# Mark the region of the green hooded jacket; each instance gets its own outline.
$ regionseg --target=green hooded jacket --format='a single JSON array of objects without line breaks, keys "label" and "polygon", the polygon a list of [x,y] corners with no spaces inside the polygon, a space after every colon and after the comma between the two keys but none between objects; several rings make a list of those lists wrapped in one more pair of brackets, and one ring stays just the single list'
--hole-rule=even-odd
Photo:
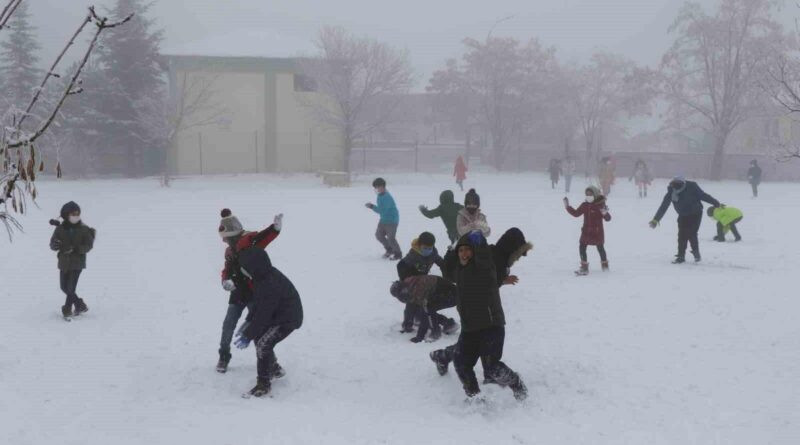
[{"label": "green hooded jacket", "polygon": [[421,213],[426,217],[430,219],[441,218],[446,228],[450,242],[456,242],[459,238],[457,227],[457,218],[458,214],[464,207],[460,204],[455,202],[453,191],[447,190],[440,194],[440,205],[434,209],[428,209],[422,205],[420,208]]},{"label": "green hooded jacket", "polygon": [[719,207],[713,209],[713,218],[720,223],[723,227],[726,233],[730,230],[730,224],[738,219],[743,217],[743,212],[736,208],[727,206],[723,208]]}]

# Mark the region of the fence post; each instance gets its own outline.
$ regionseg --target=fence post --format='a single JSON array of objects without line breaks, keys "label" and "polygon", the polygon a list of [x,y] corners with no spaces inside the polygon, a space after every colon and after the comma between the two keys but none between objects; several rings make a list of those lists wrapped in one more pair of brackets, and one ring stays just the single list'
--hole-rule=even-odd
[{"label": "fence post", "polygon": [[309,130],[309,158],[310,172],[314,172],[313,161],[313,130]]},{"label": "fence post", "polygon": [[362,155],[363,159],[362,166],[363,171],[366,172],[367,170],[367,149],[365,145],[362,149]]},{"label": "fence post", "polygon": [[417,138],[415,138],[415,147],[414,145],[415,151],[415,173],[419,173],[419,143]]},{"label": "fence post", "polygon": [[200,169],[200,173],[201,177],[204,173],[203,156],[202,134],[201,132],[198,132],[198,141],[199,153]]},{"label": "fence post", "polygon": [[259,156],[258,151],[259,153],[258,140],[258,130],[255,130],[254,132],[255,146],[254,144],[255,158],[255,167],[256,173],[259,173]]}]

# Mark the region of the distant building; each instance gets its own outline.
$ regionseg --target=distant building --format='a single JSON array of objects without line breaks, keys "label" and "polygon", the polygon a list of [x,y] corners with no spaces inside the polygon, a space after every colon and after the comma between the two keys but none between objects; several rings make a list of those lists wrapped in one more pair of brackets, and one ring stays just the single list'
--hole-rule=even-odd
[{"label": "distant building", "polygon": [[[219,118],[209,125],[191,128],[179,134],[169,152],[169,168],[172,174],[221,174],[267,172],[293,172],[335,170],[341,169],[344,157],[341,133],[335,130],[323,128],[314,121],[309,103],[325,100],[319,93],[314,92],[314,85],[299,72],[300,59],[287,57],[257,57],[250,55],[224,55],[209,43],[199,42],[190,47],[167,50],[163,57],[169,73],[170,94],[176,97],[187,91],[187,95],[192,96],[191,87],[198,85],[211,85],[207,92],[211,97],[204,103],[214,107]],[[219,48],[240,48],[244,44],[261,48],[251,35],[226,37],[227,44],[215,43]]]}]

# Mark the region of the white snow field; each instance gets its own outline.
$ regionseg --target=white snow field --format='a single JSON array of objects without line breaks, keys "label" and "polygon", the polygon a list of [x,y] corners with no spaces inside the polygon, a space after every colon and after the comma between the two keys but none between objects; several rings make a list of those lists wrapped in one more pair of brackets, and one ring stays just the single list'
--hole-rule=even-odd
[{"label": "white snow field", "polygon": [[[427,354],[456,340],[448,336],[435,343],[411,344],[410,335],[397,333],[403,308],[387,291],[396,274],[395,264],[381,259],[382,250],[372,236],[378,217],[362,205],[375,197],[366,175],[348,189],[328,189],[314,176],[256,176],[185,178],[166,189],[152,179],[45,182],[40,185],[40,208],[22,219],[26,232],[2,243],[0,333],[0,443],[12,445],[77,444],[515,444],[800,444],[800,300],[798,296],[800,192],[799,184],[764,184],[759,200],[749,198],[749,185],[740,182],[700,183],[711,195],[744,211],[741,243],[713,244],[714,225],[705,217],[702,229],[702,264],[670,265],[675,250],[676,216],[672,208],[657,231],[647,226],[664,193],[666,181],[657,181],[649,199],[640,200],[626,177],[619,181],[609,202],[613,220],[605,226],[611,273],[601,273],[596,252],[590,248],[591,276],[575,277],[581,221],[568,216],[562,205],[563,192],[551,190],[546,176],[473,174],[466,184],[477,188],[493,231],[492,242],[509,227],[519,226],[536,247],[513,268],[521,283],[501,290],[508,322],[504,361],[522,375],[531,393],[520,405],[507,390],[484,386],[485,405],[468,405],[454,371],[440,378]],[[305,325],[275,349],[288,376],[276,382],[270,398],[244,400],[241,395],[255,384],[255,350],[235,351],[228,374],[215,373],[220,329],[228,298],[218,279],[224,247],[216,233],[222,207],[230,207],[248,229],[264,228],[278,211],[285,213],[284,232],[268,249],[273,261],[298,287],[305,307]],[[62,322],[55,255],[47,248],[52,228],[47,223],[67,200],[82,204],[84,220],[99,232],[78,290],[92,310],[72,323]],[[386,174],[401,213],[400,242],[405,249],[420,231],[432,230],[445,248],[443,223],[423,218],[417,205],[436,206],[440,190],[456,188],[448,175]],[[577,180],[570,198],[580,203],[584,181]]]}]

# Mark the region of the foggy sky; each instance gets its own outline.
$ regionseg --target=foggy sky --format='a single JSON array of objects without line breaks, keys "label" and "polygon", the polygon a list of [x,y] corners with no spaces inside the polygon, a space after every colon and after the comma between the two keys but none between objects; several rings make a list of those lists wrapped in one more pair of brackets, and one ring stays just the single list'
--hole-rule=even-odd
[{"label": "foggy sky", "polygon": [[[312,41],[322,24],[341,25],[359,34],[369,35],[408,50],[418,78],[418,88],[424,87],[432,72],[442,66],[445,59],[460,56],[463,37],[484,38],[497,20],[513,14],[513,18],[498,25],[493,35],[526,39],[536,36],[545,44],[556,46],[562,60],[584,60],[596,47],[623,54],[642,64],[655,66],[672,39],[666,32],[684,1],[674,0],[382,0],[157,0],[151,15],[157,17],[167,36],[163,47],[168,48],[229,31],[234,28],[263,29],[286,36],[289,41],[300,42]],[[56,46],[62,44],[84,14],[84,4],[108,5],[110,0],[29,0],[45,51],[41,54],[48,63],[54,55]],[[716,0],[700,0],[704,5],[714,5]],[[310,45],[296,50],[307,52]]]}]

